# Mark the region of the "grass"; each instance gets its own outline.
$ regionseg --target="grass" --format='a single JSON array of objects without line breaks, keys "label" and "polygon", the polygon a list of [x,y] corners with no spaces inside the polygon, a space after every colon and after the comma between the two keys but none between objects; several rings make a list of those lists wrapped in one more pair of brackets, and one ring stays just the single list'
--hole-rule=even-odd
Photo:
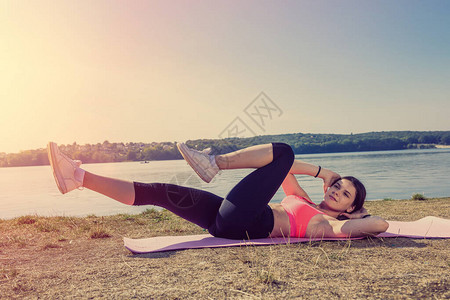
[{"label": "grass", "polygon": [[44,232],[59,232],[59,227],[53,220],[46,218],[40,218],[37,222],[36,220],[35,226],[39,231]]},{"label": "grass", "polygon": [[0,282],[2,278],[3,279],[9,280],[17,276],[18,272],[17,270],[13,268],[14,269],[8,269],[3,267],[1,268],[0,269]]},{"label": "grass", "polygon": [[111,237],[111,234],[104,228],[100,226],[97,226],[96,228],[90,231],[89,235],[91,239],[98,239],[107,238]]},{"label": "grass", "polygon": [[7,235],[5,233],[3,241],[0,243],[4,246],[15,245],[21,248],[25,247],[27,244],[26,238],[22,236],[18,235],[11,235],[13,236]]},{"label": "grass", "polygon": [[47,243],[42,249],[42,250],[53,249],[62,248],[62,246],[54,243]]},{"label": "grass", "polygon": [[21,225],[28,224],[34,224],[36,221],[36,217],[28,216],[22,216],[17,219],[17,224]]},{"label": "grass", "polygon": [[[148,210],[140,214],[102,217],[93,215],[83,218],[26,216],[10,220],[0,220],[0,281],[3,298],[119,298],[210,299],[237,298],[241,299],[350,298],[414,298],[446,299],[450,297],[450,240],[396,239],[373,239],[277,245],[259,247],[249,246],[230,248],[189,250],[137,255],[133,255],[123,248],[123,236],[134,238],[168,235],[180,235],[205,233],[202,229],[183,220],[166,211]],[[409,221],[432,215],[450,219],[450,197],[425,201],[407,200],[372,201],[366,204],[369,213],[391,220]]]}]

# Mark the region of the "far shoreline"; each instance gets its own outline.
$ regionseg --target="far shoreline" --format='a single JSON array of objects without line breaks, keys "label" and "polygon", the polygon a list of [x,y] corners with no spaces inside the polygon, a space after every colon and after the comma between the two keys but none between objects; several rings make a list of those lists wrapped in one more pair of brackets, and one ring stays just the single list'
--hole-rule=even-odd
[{"label": "far shoreline", "polygon": [[[354,151],[330,152],[301,153],[294,153],[295,156],[316,155],[327,155],[346,154],[369,153],[389,152],[391,151],[395,152],[406,151],[426,151],[441,150],[450,149],[450,145],[428,144],[417,144],[417,148],[402,149],[380,150]],[[121,161],[99,162],[83,162],[83,165],[98,164],[105,164],[128,163],[137,163],[146,164],[151,162],[155,162],[174,161],[183,160],[183,158],[176,158],[172,159],[163,159],[141,160],[127,160]],[[29,167],[37,167],[50,166],[50,164],[37,164],[35,165],[9,166],[0,166],[0,169],[18,168]]]},{"label": "far shoreline", "polygon": [[[382,131],[380,132],[372,132],[343,134],[319,133],[292,133],[268,135],[262,135],[247,137],[230,137],[218,139],[204,139],[186,140],[187,145],[199,150],[211,148],[213,154],[222,154],[256,145],[277,142],[290,144],[295,154],[333,153],[341,153],[365,151],[382,151],[412,149],[425,149],[436,148],[436,145],[450,145],[450,131]],[[102,143],[80,145],[75,142],[67,145],[59,144],[60,150],[70,157],[86,162],[109,162],[166,160],[182,159],[175,142],[116,142],[110,142],[106,140]],[[20,153],[7,153],[0,151],[0,167],[47,165],[49,164],[45,148],[21,150]]]}]

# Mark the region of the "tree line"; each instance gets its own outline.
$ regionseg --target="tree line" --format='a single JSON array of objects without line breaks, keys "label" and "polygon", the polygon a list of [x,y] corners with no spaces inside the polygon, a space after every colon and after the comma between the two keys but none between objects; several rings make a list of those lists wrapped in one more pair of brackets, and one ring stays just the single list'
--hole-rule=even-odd
[{"label": "tree line", "polygon": [[[325,153],[367,151],[396,150],[422,148],[433,148],[437,145],[450,145],[450,131],[392,131],[388,132],[373,132],[357,134],[317,134],[301,133],[257,136],[248,138],[206,139],[188,140],[187,144],[196,149],[201,150],[210,147],[213,154],[222,154],[254,145],[275,142],[282,142],[291,145],[295,154]],[[61,151],[72,158],[81,160],[85,163],[99,163],[112,162],[135,161],[165,160],[182,159],[175,142],[147,143],[111,143],[106,140],[102,143],[80,145],[76,143],[59,146]],[[40,149],[23,151],[19,153],[0,153],[0,167],[30,166],[49,165],[46,148]]]}]

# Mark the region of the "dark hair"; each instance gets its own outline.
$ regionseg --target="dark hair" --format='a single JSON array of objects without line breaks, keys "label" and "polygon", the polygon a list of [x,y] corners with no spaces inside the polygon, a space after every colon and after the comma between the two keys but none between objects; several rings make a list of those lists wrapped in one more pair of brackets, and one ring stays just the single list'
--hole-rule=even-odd
[{"label": "dark hair", "polygon": [[352,176],[346,176],[338,179],[333,182],[332,185],[333,185],[340,180],[344,179],[349,181],[352,183],[356,190],[355,199],[353,203],[351,204],[355,206],[355,207],[351,213],[352,213],[359,210],[363,207],[366,196],[366,190],[364,185],[356,178]]}]

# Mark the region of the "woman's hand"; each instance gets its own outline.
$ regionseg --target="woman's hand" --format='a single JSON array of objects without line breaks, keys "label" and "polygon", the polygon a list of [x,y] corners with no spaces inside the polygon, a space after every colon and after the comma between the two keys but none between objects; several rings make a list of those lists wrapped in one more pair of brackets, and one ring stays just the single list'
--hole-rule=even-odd
[{"label": "woman's hand", "polygon": [[322,179],[323,179],[323,183],[324,193],[326,193],[328,188],[333,184],[333,182],[341,178],[341,176],[337,173],[325,168],[322,168],[318,177]]},{"label": "woman's hand", "polygon": [[342,213],[340,214],[350,219],[359,219],[367,215],[369,215],[368,214],[367,210],[363,207],[358,211],[356,211],[352,213]]}]

